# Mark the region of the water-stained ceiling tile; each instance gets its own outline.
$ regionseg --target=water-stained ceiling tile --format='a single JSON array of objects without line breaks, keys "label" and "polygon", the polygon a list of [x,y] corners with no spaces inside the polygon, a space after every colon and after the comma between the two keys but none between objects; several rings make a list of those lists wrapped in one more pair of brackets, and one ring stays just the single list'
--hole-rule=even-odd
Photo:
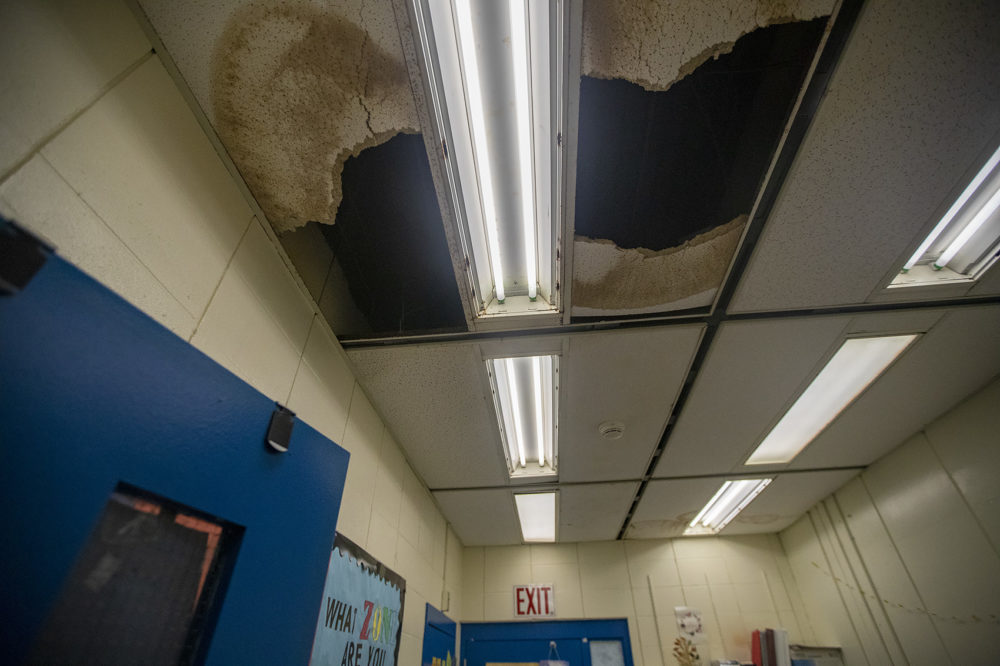
[{"label": "water-stained ceiling tile", "polygon": [[333,224],[341,199],[341,172],[347,159],[402,132],[418,132],[418,123],[391,0],[342,0],[269,2],[263,1],[179,3],[168,0],[139,0],[142,7],[275,230],[281,234],[312,221]]},{"label": "water-stained ceiling tile", "polygon": [[449,254],[402,50],[392,0],[252,1],[191,3],[139,0],[145,12],[271,224],[334,332],[345,338],[447,330],[467,330]]},{"label": "water-stained ceiling tile", "polygon": [[633,314],[704,308],[711,303],[740,240],[747,217],[826,27],[830,2],[732,4],[732,12],[712,3],[626,3],[614,14],[606,3],[587,3],[584,21],[584,76],[581,82],[574,254],[573,316]]},{"label": "water-stained ceiling tile", "polygon": [[648,90],[665,90],[709,59],[729,52],[740,37],[756,29],[775,24],[807,20],[830,15],[835,5],[834,0],[671,0],[584,0],[583,73],[589,77],[630,80]]}]

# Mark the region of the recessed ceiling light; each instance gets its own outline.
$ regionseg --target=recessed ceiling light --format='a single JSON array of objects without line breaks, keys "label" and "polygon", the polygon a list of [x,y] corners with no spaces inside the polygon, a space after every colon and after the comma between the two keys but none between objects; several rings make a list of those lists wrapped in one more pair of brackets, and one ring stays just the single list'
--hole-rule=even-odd
[{"label": "recessed ceiling light", "polygon": [[772,480],[770,477],[760,479],[745,479],[726,481],[696,516],[685,531],[683,535],[717,534],[763,491]]},{"label": "recessed ceiling light", "polygon": [[891,336],[856,338],[846,340],[841,347],[760,444],[747,461],[746,465],[788,463],[817,436],[828,424],[881,374],[918,336],[912,334]]},{"label": "recessed ceiling light", "polygon": [[557,451],[558,357],[553,354],[489,359],[487,363],[496,409],[510,474],[514,477],[555,475],[556,471]]},{"label": "recessed ceiling light", "polygon": [[556,535],[556,492],[546,492],[542,493],[522,493],[514,495],[523,541],[528,542],[554,542]]},{"label": "recessed ceiling light", "polygon": [[974,280],[996,260],[1000,244],[1000,216],[997,212],[1000,205],[1000,149],[998,148],[903,266],[901,274],[894,279],[891,287],[915,286],[938,283]]},{"label": "recessed ceiling light", "polygon": [[536,314],[558,311],[556,223],[559,218],[558,196],[561,167],[557,137],[561,126],[564,55],[562,34],[566,11],[565,2],[509,0],[474,3],[469,0],[412,0],[418,15],[417,26],[424,57],[428,62],[432,111],[448,147],[444,160],[455,206],[463,252],[471,270],[464,270],[477,297],[477,316],[496,314]]}]

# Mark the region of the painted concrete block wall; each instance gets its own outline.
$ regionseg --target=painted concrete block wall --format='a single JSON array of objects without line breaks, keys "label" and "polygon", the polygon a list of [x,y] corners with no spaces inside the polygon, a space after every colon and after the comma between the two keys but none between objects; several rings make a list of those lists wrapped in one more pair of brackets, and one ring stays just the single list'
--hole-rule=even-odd
[{"label": "painted concrete block wall", "polygon": [[1000,379],[935,421],[821,503],[779,536],[805,601],[808,617],[820,643],[843,645],[851,664],[949,664],[1000,663],[1000,470]]},{"label": "painted concrete block wall", "polygon": [[443,593],[450,593],[453,614],[461,598],[461,545],[353,376],[343,351],[251,201],[246,199],[127,7],[117,0],[85,3],[22,0],[0,4],[0,89],[5,91],[0,126],[0,211],[56,244],[58,252],[269,397],[288,405],[304,420],[352,453],[338,529],[408,579],[401,663],[419,661],[425,601],[440,607]]},{"label": "painted concrete block wall", "polygon": [[786,627],[793,642],[813,643],[812,628],[804,620],[804,605],[776,535],[664,540],[645,540],[521,546],[469,547],[464,549],[462,621],[498,621],[514,619],[513,585],[528,583],[553,583],[557,618],[590,618],[627,617],[636,665],[652,666],[675,664],[671,652],[674,639],[678,636],[674,612],[675,606],[693,606],[702,610],[708,642],[701,651],[704,659],[732,658],[750,660],[749,635],[754,628]]}]

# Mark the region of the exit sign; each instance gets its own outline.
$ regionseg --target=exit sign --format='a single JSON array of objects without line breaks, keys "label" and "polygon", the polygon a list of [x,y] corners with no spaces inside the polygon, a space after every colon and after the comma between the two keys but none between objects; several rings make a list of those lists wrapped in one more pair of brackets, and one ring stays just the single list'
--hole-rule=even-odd
[{"label": "exit sign", "polygon": [[519,618],[540,617],[548,617],[555,616],[555,611],[553,585],[520,585],[514,586],[514,615]]}]

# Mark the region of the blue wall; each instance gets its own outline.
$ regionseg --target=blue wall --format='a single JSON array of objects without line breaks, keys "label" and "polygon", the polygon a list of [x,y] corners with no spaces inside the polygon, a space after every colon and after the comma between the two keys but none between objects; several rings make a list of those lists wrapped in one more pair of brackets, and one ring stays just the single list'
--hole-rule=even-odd
[{"label": "blue wall", "polygon": [[0,562],[0,651],[15,664],[24,657],[112,490],[119,480],[246,527],[208,656],[208,664],[305,664],[308,660],[348,462],[348,453],[302,422],[296,423],[289,453],[275,454],[265,449],[264,440],[274,403],[182,340],[58,257],[52,257],[21,294],[0,297]]}]

